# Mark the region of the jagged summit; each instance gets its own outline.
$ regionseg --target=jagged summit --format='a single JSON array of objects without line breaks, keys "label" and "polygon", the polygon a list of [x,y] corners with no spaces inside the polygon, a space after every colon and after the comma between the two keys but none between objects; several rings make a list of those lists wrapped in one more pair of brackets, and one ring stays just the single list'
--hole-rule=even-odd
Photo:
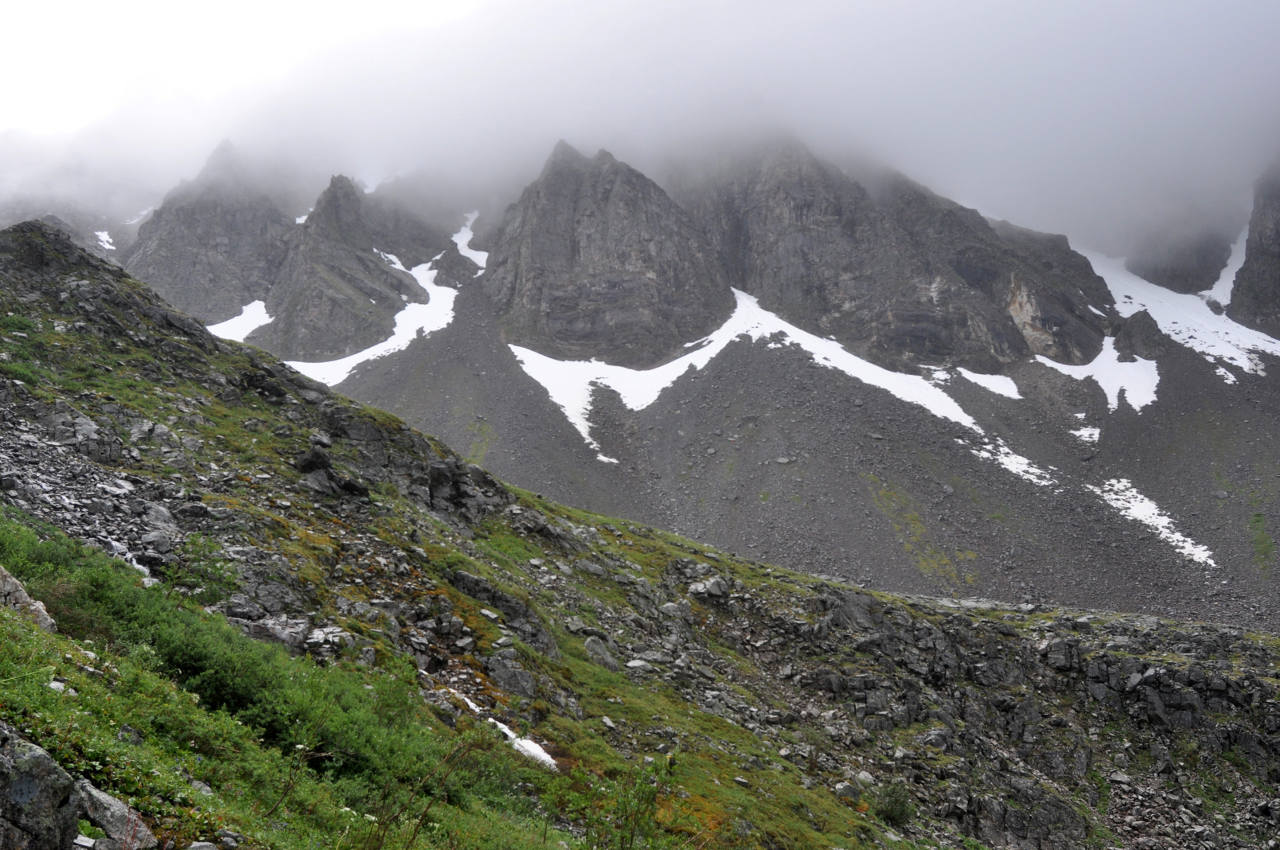
[{"label": "jagged summit", "polygon": [[599,358],[622,365],[647,366],[668,358],[683,344],[704,335],[727,317],[733,305],[729,282],[715,261],[702,230],[653,181],[603,151],[589,160],[564,142],[557,144],[541,174],[508,210],[491,241],[493,247],[483,286],[501,310],[507,340],[567,359]]}]

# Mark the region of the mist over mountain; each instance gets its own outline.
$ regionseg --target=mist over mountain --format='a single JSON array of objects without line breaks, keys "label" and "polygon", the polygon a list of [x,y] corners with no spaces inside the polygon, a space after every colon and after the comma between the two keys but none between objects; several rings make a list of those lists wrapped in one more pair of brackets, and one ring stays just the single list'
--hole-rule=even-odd
[{"label": "mist over mountain", "polygon": [[[256,155],[286,159],[309,172],[347,174],[369,185],[421,171],[459,176],[509,200],[559,137],[588,152],[603,147],[648,175],[659,175],[664,158],[784,128],[823,156],[842,165],[853,155],[871,156],[984,213],[1123,254],[1168,226],[1235,235],[1246,222],[1251,184],[1280,148],[1280,60],[1266,35],[1280,30],[1280,11],[1271,4],[1144,3],[1094,9],[1052,8],[994,1],[962,9],[941,1],[904,6],[815,2],[783,7],[767,3],[564,3],[471,2],[406,9],[375,2],[358,21],[324,5],[300,15],[258,10],[243,28],[205,21],[209,40],[177,49],[172,16],[91,15],[100,36],[120,28],[127,43],[159,57],[153,62],[110,54],[110,38],[76,40],[75,61],[110,71],[115,85],[88,87],[78,65],[44,68],[40,92],[16,99],[0,123],[0,196],[75,190],[81,201],[111,214],[136,213],[197,169],[216,141],[228,137]],[[19,45],[3,58],[12,77],[35,59]],[[38,25],[40,10],[23,10]]]}]

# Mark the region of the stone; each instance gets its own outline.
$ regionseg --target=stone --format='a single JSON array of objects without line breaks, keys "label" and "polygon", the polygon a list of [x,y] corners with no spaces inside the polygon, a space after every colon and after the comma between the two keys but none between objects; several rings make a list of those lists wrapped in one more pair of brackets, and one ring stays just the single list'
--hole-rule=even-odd
[{"label": "stone", "polygon": [[99,840],[94,850],[150,850],[158,845],[158,841],[144,822],[140,814],[115,798],[99,790],[83,778],[75,783],[75,793],[89,821],[107,834],[107,838]]},{"label": "stone", "polygon": [[72,779],[45,750],[18,736],[13,728],[0,722],[0,846],[8,850],[48,850],[70,846],[77,834],[78,803],[73,794],[74,784]]},{"label": "stone", "polygon": [[0,605],[23,613],[32,618],[39,627],[50,632],[56,631],[56,624],[42,602],[32,599],[26,591],[24,586],[0,564]]},{"label": "stone", "polygon": [[620,668],[618,663],[603,640],[595,635],[589,635],[584,642],[584,648],[591,661],[611,671],[618,671]]}]

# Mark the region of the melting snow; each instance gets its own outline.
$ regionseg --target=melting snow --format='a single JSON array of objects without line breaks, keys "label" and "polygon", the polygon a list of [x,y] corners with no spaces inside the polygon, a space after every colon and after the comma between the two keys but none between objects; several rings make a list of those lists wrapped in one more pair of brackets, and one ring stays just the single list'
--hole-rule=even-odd
[{"label": "melting snow", "polygon": [[1057,483],[1050,472],[1037,466],[1027,458],[1015,453],[999,438],[985,440],[977,447],[970,447],[970,451],[977,457],[995,462],[1010,472],[1036,485],[1048,487]]},{"label": "melting snow", "polygon": [[1173,520],[1160,509],[1158,505],[1135,489],[1127,479],[1110,479],[1101,487],[1088,486],[1088,488],[1126,516],[1144,524],[1185,556],[1207,566],[1217,566],[1208,548],[1198,544],[1174,530]]},{"label": "melting snow", "polygon": [[1018,399],[1022,398],[1015,382],[1007,376],[972,372],[962,367],[956,370],[965,378],[971,382],[983,387],[992,392],[1013,399]]},{"label": "melting snow", "polygon": [[1090,443],[1098,443],[1100,436],[1100,429],[1096,427],[1083,427],[1078,429],[1073,429],[1070,433],[1083,442]]},{"label": "melting snow", "polygon": [[478,211],[473,211],[466,216],[465,222],[462,227],[452,238],[457,247],[460,254],[476,263],[480,268],[481,272],[486,268],[488,252],[479,251],[470,247],[470,243],[474,235],[472,226],[479,215]]},{"label": "melting snow", "polygon": [[240,314],[223,322],[207,326],[208,331],[218,337],[242,343],[252,331],[271,322],[273,318],[267,313],[265,303],[261,300],[256,300],[243,307]]},{"label": "melting snow", "polygon": [[1037,360],[1045,365],[1079,380],[1091,378],[1101,387],[1107,398],[1109,410],[1114,411],[1119,407],[1120,392],[1136,412],[1155,400],[1159,377],[1156,362],[1139,358],[1132,362],[1121,362],[1116,351],[1114,338],[1104,338],[1102,350],[1091,363],[1080,365],[1071,365],[1059,363],[1044,356],[1038,356]]},{"label": "melting snow", "polygon": [[[1084,251],[1096,271],[1106,280],[1121,315],[1128,316],[1144,309],[1148,311],[1162,331],[1181,344],[1198,352],[1213,364],[1227,363],[1254,374],[1263,374],[1263,365],[1256,353],[1263,352],[1280,356],[1280,340],[1248,328],[1212,311],[1201,294],[1193,295],[1178,294],[1144,280],[1125,269],[1122,260],[1092,252]],[[1224,288],[1229,294],[1230,284],[1224,282],[1229,272],[1233,281],[1238,259],[1243,263],[1243,250],[1235,250],[1220,282],[1207,292],[1211,297]]]},{"label": "melting snow", "polygon": [[[555,761],[545,749],[535,741],[530,738],[519,737],[505,724],[489,716],[487,720],[494,725],[511,741],[514,748],[520,753],[541,763],[553,771],[559,770]],[[464,702],[471,711],[478,715],[484,715],[479,706],[465,695],[451,688],[446,688],[450,693]]]},{"label": "melting snow", "polygon": [[1242,231],[1233,245],[1228,261],[1217,281],[1211,288],[1199,294],[1203,299],[1216,301],[1220,305],[1224,307],[1230,304],[1235,277],[1245,260],[1248,229],[1246,226]]},{"label": "melting snow", "polygon": [[885,390],[904,401],[921,406],[940,417],[981,432],[975,421],[951,398],[924,378],[890,371],[851,354],[838,343],[803,331],[760,307],[756,298],[735,289],[736,310],[722,326],[706,337],[688,344],[692,351],[665,364],[641,371],[598,361],[560,361],[516,345],[509,346],[526,373],[543,386],[591,448],[600,449],[590,435],[589,415],[594,387],[601,386],[616,390],[629,410],[640,410],[651,404],[688,369],[702,369],[732,341],[743,335],[754,341],[781,335],[788,343],[802,347],[818,363]]},{"label": "melting snow", "polygon": [[95,234],[101,247],[105,250],[116,250],[111,237],[108,231],[105,230],[101,231],[96,231]]},{"label": "melting snow", "polygon": [[306,222],[310,214],[314,208],[310,208],[308,211],[299,216],[295,218],[295,223],[300,225]]},{"label": "melting snow", "polygon": [[406,269],[397,257],[374,249],[376,254],[395,269],[409,272],[429,297],[428,304],[408,303],[395,315],[395,327],[392,335],[383,341],[361,351],[340,359],[322,362],[287,361],[289,365],[309,377],[331,386],[341,383],[361,363],[402,350],[421,334],[428,334],[447,327],[453,319],[453,303],[457,293],[453,289],[433,284],[436,273],[430,262]]}]

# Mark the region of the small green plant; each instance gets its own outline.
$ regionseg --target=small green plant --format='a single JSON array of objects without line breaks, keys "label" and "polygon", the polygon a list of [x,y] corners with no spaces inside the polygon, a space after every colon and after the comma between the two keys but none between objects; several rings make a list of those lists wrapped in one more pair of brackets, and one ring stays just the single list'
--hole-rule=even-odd
[{"label": "small green plant", "polygon": [[1248,522],[1253,549],[1255,562],[1261,569],[1266,570],[1274,563],[1276,552],[1276,545],[1274,540],[1267,532],[1265,515],[1260,512],[1254,512]]},{"label": "small green plant", "polygon": [[884,786],[878,793],[873,807],[875,815],[888,825],[900,828],[905,826],[914,816],[914,808],[911,796],[905,785],[901,783],[895,783]]}]

